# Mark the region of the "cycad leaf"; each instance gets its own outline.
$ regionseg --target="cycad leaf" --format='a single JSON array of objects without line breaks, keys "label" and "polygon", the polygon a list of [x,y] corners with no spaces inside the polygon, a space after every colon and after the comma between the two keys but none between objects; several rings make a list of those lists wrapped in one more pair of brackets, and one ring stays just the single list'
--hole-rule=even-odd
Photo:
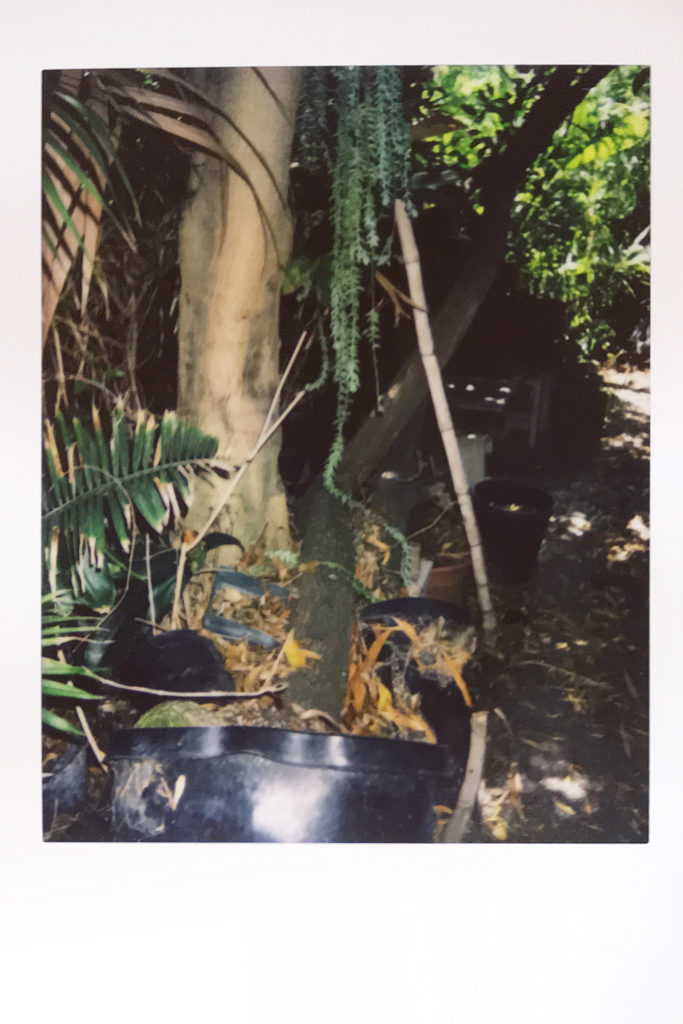
[{"label": "cycad leaf", "polygon": [[82,730],[72,724],[62,717],[46,709],[42,709],[42,720],[44,724],[63,732],[79,736],[83,735]]},{"label": "cycad leaf", "polygon": [[110,574],[107,560],[103,563],[99,569],[91,563],[87,556],[83,556],[78,567],[81,580],[83,593],[88,605],[96,611],[105,613],[110,611],[117,598],[117,588]]},{"label": "cycad leaf", "polygon": [[155,458],[155,446],[156,422],[153,415],[149,414],[144,424],[143,435],[143,446],[142,451],[141,466],[157,465],[159,460]]},{"label": "cycad leaf", "polygon": [[86,676],[90,678],[96,678],[93,672],[85,666],[73,665],[67,663],[50,657],[44,656],[42,659],[42,671],[45,676],[55,677],[75,675]]},{"label": "cycad leaf", "polygon": [[152,529],[160,534],[169,519],[169,510],[162,500],[153,477],[148,476],[136,480],[131,490],[135,506],[139,512]]},{"label": "cycad leaf", "polygon": [[108,514],[117,539],[123,550],[127,553],[130,548],[130,538],[129,534],[130,526],[130,518],[126,519],[125,509],[130,510],[130,503],[125,503],[119,487],[116,487],[107,494]]},{"label": "cycad leaf", "polygon": [[114,475],[120,477],[128,474],[130,468],[129,451],[129,438],[125,418],[125,414],[121,406],[117,405],[113,411],[111,444],[112,458],[112,471]]},{"label": "cycad leaf", "polygon": [[131,464],[131,468],[134,472],[141,467],[145,441],[145,414],[144,410],[138,410],[133,443],[133,448]]},{"label": "cycad leaf", "polygon": [[111,530],[123,551],[128,553],[135,524],[133,509],[157,534],[180,515],[182,506],[189,504],[190,492],[187,479],[191,466],[202,472],[208,470],[207,462],[216,454],[218,441],[172,415],[165,415],[160,426],[151,415],[141,411],[138,415],[132,448],[123,410],[117,406],[112,413],[110,444],[95,409],[92,428],[75,417],[70,425],[61,414],[56,415],[54,427],[48,424],[45,436],[46,466],[43,501],[44,544],[51,580],[56,572],[57,545],[61,544],[70,566],[78,574],[81,589],[91,592],[96,609],[109,607],[115,598],[115,585],[106,569],[107,529]]},{"label": "cycad leaf", "polygon": [[74,686],[54,680],[43,679],[42,684],[42,691],[43,695],[52,697],[80,699],[85,700],[98,700],[102,698],[97,695],[90,693],[78,687]]}]

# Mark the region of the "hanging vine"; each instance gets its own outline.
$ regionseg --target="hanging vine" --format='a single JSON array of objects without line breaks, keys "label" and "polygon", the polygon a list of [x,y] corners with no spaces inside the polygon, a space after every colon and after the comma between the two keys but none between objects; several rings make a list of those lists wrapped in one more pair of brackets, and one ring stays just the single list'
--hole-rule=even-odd
[{"label": "hanging vine", "polygon": [[[394,66],[362,67],[309,68],[305,77],[298,124],[299,162],[306,170],[329,177],[332,241],[329,289],[329,319],[331,339],[331,375],[336,387],[337,401],[333,442],[323,472],[323,482],[329,491],[348,504],[350,497],[337,485],[336,476],[344,450],[344,431],[360,381],[359,350],[362,343],[369,344],[375,369],[379,335],[379,317],[373,302],[363,313],[363,298],[371,289],[376,269],[390,261],[393,229],[393,202],[400,197],[407,203],[410,132],[402,101],[403,84],[400,70]],[[389,528],[389,532],[404,545],[404,539]]]}]

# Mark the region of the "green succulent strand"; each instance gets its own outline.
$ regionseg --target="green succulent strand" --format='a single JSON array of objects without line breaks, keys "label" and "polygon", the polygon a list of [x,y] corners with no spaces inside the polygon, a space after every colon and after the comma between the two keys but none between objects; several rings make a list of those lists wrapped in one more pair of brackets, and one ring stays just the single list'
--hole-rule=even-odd
[{"label": "green succulent strand", "polygon": [[[371,304],[369,312],[362,314],[363,296],[370,291],[376,268],[389,262],[392,245],[392,209],[395,198],[402,198],[408,205],[409,127],[403,110],[401,73],[395,66],[361,67],[309,68],[299,119],[299,141],[302,161],[310,170],[327,170],[331,185],[331,215],[333,234],[330,290],[331,374],[337,393],[334,436],[323,472],[323,482],[328,491],[349,506],[352,497],[340,488],[335,478],[344,452],[344,432],[360,382],[359,352],[362,342],[370,345],[375,371],[375,387],[379,405],[379,389],[376,360],[379,341],[379,316]],[[406,540],[388,528],[388,533],[402,544],[404,575],[408,566],[409,552]],[[326,141],[332,138],[336,141],[332,149]]]}]

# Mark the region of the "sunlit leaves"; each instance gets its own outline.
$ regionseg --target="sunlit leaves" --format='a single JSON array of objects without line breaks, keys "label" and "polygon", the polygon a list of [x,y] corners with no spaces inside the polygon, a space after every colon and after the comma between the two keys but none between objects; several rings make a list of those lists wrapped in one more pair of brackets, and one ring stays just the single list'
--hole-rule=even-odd
[{"label": "sunlit leaves", "polygon": [[646,98],[632,86],[639,74],[638,68],[624,67],[615,69],[578,105],[565,131],[557,132],[552,146],[538,161],[528,177],[527,188],[516,197],[512,247],[528,286],[536,293],[567,303],[572,333],[586,353],[610,346],[614,337],[609,308],[623,295],[633,293],[637,284],[649,280],[648,210],[649,178],[649,112]]},{"label": "sunlit leaves", "polygon": [[456,165],[465,171],[478,167],[488,156],[504,147],[508,138],[516,131],[537,95],[542,79],[533,71],[521,71],[513,66],[481,65],[456,66],[435,66],[433,81],[424,96],[425,112],[437,110],[444,115],[449,115],[457,126],[454,130],[440,133],[438,138],[432,144],[433,153],[446,165]]},{"label": "sunlit leaves", "polygon": [[[634,294],[637,285],[647,282],[649,271],[649,248],[645,231],[649,217],[649,93],[647,69],[628,66],[614,68],[575,108],[571,117],[556,131],[552,144],[528,172],[525,185],[515,197],[508,259],[518,265],[523,283],[534,293],[566,303],[575,338],[586,352],[608,345],[614,335],[610,311],[624,294]],[[423,140],[417,150],[425,168],[442,168],[436,180],[446,189],[458,184],[473,213],[479,212],[486,198],[477,191],[478,172],[488,159],[505,150],[553,75],[553,67],[452,66],[434,68],[434,88],[425,91],[424,117],[431,121],[437,111],[445,124],[449,117],[455,127],[429,140],[430,156]],[[415,176],[422,194],[431,200],[428,170]],[[446,181],[444,169],[460,171],[460,183]]]}]

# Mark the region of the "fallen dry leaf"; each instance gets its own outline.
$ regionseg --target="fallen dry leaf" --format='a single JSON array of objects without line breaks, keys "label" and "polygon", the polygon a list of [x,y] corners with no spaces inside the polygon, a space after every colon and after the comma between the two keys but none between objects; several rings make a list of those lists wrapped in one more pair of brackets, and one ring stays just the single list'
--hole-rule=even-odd
[{"label": "fallen dry leaf", "polygon": [[284,655],[288,663],[291,667],[298,668],[305,667],[308,659],[321,660],[321,655],[316,652],[302,648],[295,639],[293,630],[291,630],[284,643]]},{"label": "fallen dry leaf", "polygon": [[382,712],[388,711],[393,708],[392,695],[390,690],[385,685],[380,682],[378,686],[377,711]]},{"label": "fallen dry leaf", "polygon": [[471,656],[469,652],[462,652],[462,655],[457,658],[451,657],[443,653],[442,658],[444,663],[459,689],[467,706],[471,708],[473,706],[471,697],[464,679],[462,675],[462,669]]}]

